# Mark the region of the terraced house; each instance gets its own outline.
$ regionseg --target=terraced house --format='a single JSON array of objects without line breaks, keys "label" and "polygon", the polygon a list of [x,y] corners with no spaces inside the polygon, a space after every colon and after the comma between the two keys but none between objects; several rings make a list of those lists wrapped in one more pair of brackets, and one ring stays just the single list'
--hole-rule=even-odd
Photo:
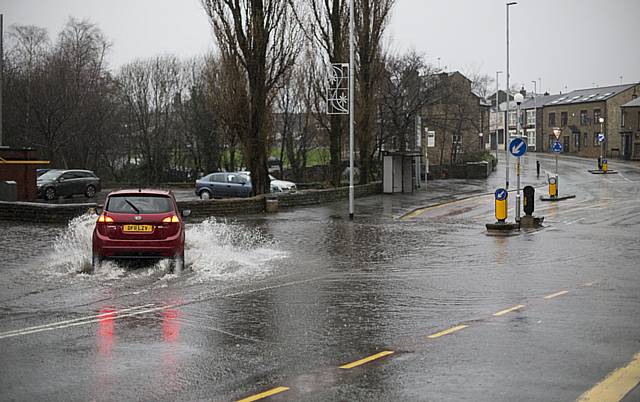
[{"label": "terraced house", "polygon": [[602,131],[605,135],[604,149],[605,157],[614,157],[629,158],[631,154],[631,148],[628,144],[629,140],[625,139],[627,134],[621,132],[622,122],[622,106],[637,98],[640,94],[640,83],[576,90],[554,98],[543,105],[542,128],[542,147],[543,152],[549,152],[554,141],[553,128],[557,127],[561,129],[561,134],[559,140],[563,146],[563,152],[588,157],[599,157],[601,146],[597,141],[598,134]]}]

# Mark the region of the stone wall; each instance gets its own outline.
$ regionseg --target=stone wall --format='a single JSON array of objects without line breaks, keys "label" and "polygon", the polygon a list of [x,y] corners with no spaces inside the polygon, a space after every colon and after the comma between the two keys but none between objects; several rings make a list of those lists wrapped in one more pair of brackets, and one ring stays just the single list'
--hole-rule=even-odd
[{"label": "stone wall", "polygon": [[95,203],[71,204],[54,204],[23,202],[10,202],[0,201],[0,220],[13,221],[47,223],[64,223],[74,218],[87,212],[88,210],[97,206]]},{"label": "stone wall", "polygon": [[489,177],[491,173],[495,168],[490,162],[483,161],[479,162],[468,162],[462,165],[447,166],[435,165],[430,165],[429,170],[429,180],[444,179],[485,179]]},{"label": "stone wall", "polygon": [[[263,195],[247,198],[182,201],[178,202],[178,207],[182,210],[187,209],[191,210],[191,217],[197,220],[213,216],[228,216],[264,213],[266,208],[266,199],[278,198],[279,209],[310,205],[314,205],[348,198],[348,187],[343,187],[336,189],[314,190],[299,191],[294,193],[286,193]],[[94,203],[74,204],[57,204],[18,202],[8,202],[0,201],[0,220],[10,221],[56,223],[64,223],[77,216],[84,214],[90,209],[94,208],[98,205]],[[380,194],[382,190],[382,182],[376,182],[355,187],[355,197],[362,197],[375,194]]]}]

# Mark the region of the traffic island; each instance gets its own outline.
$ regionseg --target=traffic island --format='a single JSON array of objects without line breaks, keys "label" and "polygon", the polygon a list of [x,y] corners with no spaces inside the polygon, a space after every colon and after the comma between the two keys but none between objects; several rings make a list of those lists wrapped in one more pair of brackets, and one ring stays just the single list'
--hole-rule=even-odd
[{"label": "traffic island", "polygon": [[520,225],[516,222],[510,223],[512,222],[497,222],[495,223],[490,223],[486,224],[486,227],[488,234],[499,235],[507,235],[512,234],[520,229]]},{"label": "traffic island", "polygon": [[542,224],[544,220],[544,217],[537,217],[530,215],[526,215],[521,218],[520,223],[520,227],[523,228],[538,228],[542,227]]},{"label": "traffic island", "polygon": [[617,174],[618,172],[614,170],[606,170],[606,171],[598,169],[594,169],[592,170],[588,170],[590,173],[595,174],[604,174],[602,175],[609,174]]},{"label": "traffic island", "polygon": [[552,201],[550,202],[556,201],[560,201],[568,199],[576,198],[576,195],[553,196],[549,195],[545,196],[544,195],[540,197],[541,202],[542,201]]}]

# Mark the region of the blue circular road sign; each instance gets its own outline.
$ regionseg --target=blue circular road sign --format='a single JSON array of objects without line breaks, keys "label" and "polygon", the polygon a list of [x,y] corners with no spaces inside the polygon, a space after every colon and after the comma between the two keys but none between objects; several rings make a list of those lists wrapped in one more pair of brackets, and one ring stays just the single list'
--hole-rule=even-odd
[{"label": "blue circular road sign", "polygon": [[500,188],[495,191],[495,199],[499,201],[505,200],[506,199],[508,194],[507,190],[503,189],[504,188]]},{"label": "blue circular road sign", "polygon": [[558,141],[556,141],[553,143],[552,150],[553,152],[558,153],[562,152],[563,146],[562,148],[562,144]]},{"label": "blue circular road sign", "polygon": [[605,138],[605,135],[603,133],[599,133],[597,139],[599,143],[600,143],[604,142]]},{"label": "blue circular road sign", "polygon": [[513,139],[512,139],[509,145],[509,150],[512,155],[516,157],[519,157],[525,154],[527,150],[527,145],[525,141],[521,138],[517,137]]}]

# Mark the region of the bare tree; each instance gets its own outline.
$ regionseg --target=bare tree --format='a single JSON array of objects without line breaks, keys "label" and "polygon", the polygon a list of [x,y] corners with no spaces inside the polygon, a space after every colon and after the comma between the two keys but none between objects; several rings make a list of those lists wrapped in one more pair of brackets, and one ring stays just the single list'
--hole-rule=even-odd
[{"label": "bare tree", "polygon": [[220,48],[239,62],[246,76],[248,99],[248,131],[240,133],[240,139],[243,145],[245,160],[252,175],[253,190],[257,195],[270,191],[267,165],[270,106],[275,90],[288,70],[292,67],[300,50],[301,38],[300,31],[293,17],[293,4],[286,0],[202,0],[202,4],[212,24]]},{"label": "bare tree", "polygon": [[307,51],[302,63],[290,71],[288,78],[278,92],[275,106],[276,126],[280,136],[280,151],[281,169],[285,155],[290,164],[294,180],[303,180],[307,161],[307,155],[314,145],[317,136],[316,113],[317,92],[314,84],[317,80],[317,73],[315,69],[314,56]]},{"label": "bare tree", "polygon": [[408,133],[414,133],[416,117],[420,115],[423,108],[431,101],[433,94],[432,78],[435,73],[434,68],[426,63],[423,57],[412,51],[401,56],[390,56],[385,61],[385,75],[381,86],[380,103],[383,122],[386,130],[385,136],[379,140],[383,142],[393,138],[397,144],[396,148],[404,152],[405,146],[409,141]]},{"label": "bare tree", "polygon": [[[308,38],[321,49],[325,59],[331,64],[336,63],[344,63],[348,61],[345,52],[348,15],[347,10],[348,0],[304,0],[303,14],[298,16],[298,20],[302,25]],[[322,113],[317,116],[323,125],[328,126],[330,157],[330,181],[335,187],[340,184],[343,134],[345,123],[344,115],[329,115],[328,124],[323,120],[327,119]],[[316,84],[319,93],[326,94],[326,84],[320,79]],[[329,66],[325,65],[325,71],[328,71]]]},{"label": "bare tree", "polygon": [[119,77],[123,99],[127,107],[127,124],[132,141],[138,154],[132,157],[139,158],[145,174],[144,181],[157,184],[163,177],[163,172],[171,162],[171,145],[175,144],[173,124],[175,105],[180,102],[180,95],[183,91],[182,72],[181,65],[175,57],[165,56],[152,59],[136,61],[122,67]]},{"label": "bare tree", "polygon": [[382,50],[382,36],[387,25],[395,0],[356,0],[356,7],[357,55],[358,68],[357,73],[357,112],[356,116],[357,124],[357,139],[359,151],[360,183],[365,184],[369,182],[372,173],[371,168],[375,152],[374,143],[375,145],[374,134],[377,99],[376,95],[383,75]]}]

